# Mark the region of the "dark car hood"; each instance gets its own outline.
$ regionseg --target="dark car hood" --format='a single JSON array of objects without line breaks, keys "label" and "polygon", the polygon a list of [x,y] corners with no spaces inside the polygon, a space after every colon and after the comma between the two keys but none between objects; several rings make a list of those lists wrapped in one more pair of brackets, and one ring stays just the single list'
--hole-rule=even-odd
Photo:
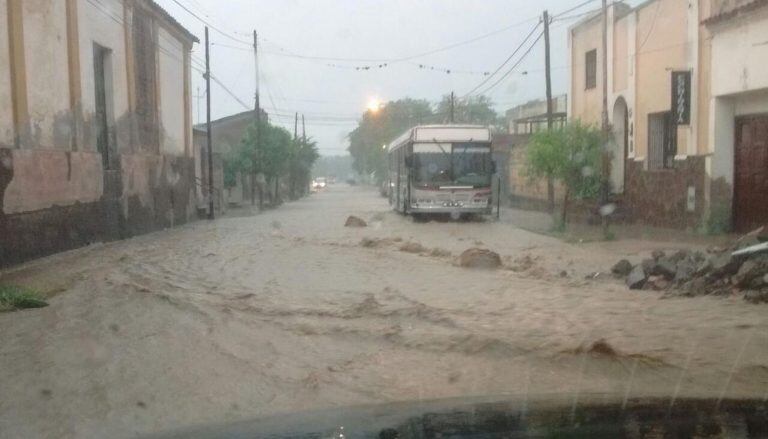
[{"label": "dark car hood", "polygon": [[541,395],[526,398],[514,397],[455,398],[429,401],[415,401],[351,407],[278,415],[227,424],[205,426],[154,435],[150,438],[259,438],[280,439],[337,438],[342,439],[369,438],[398,439],[447,438],[589,437],[768,437],[768,413],[765,400],[751,400],[679,399],[672,404],[669,398],[641,398],[624,401],[617,395],[595,394],[573,395]]}]

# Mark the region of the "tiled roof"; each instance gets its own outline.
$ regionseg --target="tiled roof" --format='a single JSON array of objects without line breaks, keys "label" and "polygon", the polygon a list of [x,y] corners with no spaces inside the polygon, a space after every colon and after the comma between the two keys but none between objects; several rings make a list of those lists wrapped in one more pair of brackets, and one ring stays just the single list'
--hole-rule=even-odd
[{"label": "tiled roof", "polygon": [[199,43],[199,39],[193,34],[178,22],[174,17],[163,8],[157,4],[154,0],[145,0],[146,4],[152,9],[165,19],[174,27],[190,40],[196,43]]},{"label": "tiled roof", "polygon": [[728,10],[719,13],[713,14],[701,22],[707,25],[719,23],[733,18],[741,14],[743,14],[762,6],[768,6],[768,0],[750,0],[742,3]]}]

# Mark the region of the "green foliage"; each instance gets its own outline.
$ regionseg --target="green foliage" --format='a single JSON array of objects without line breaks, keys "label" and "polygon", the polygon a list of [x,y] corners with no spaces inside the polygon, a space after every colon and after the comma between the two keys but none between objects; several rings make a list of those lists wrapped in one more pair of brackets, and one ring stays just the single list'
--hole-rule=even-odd
[{"label": "green foliage", "polygon": [[434,123],[432,109],[427,101],[407,98],[401,100],[390,102],[374,113],[369,110],[364,113],[356,128],[349,135],[349,151],[353,158],[353,169],[361,174],[375,173],[378,179],[384,179],[386,167],[386,152],[382,147],[409,128],[422,123]]},{"label": "green foliage", "polygon": [[48,306],[48,303],[44,301],[41,295],[36,291],[22,287],[10,285],[0,285],[0,311],[8,311],[29,308],[40,308]]},{"label": "green foliage", "polygon": [[273,180],[283,175],[288,176],[292,197],[299,196],[298,191],[308,186],[312,166],[319,156],[317,149],[316,142],[309,140],[293,139],[290,133],[284,128],[272,125],[265,121],[261,121],[257,128],[256,123],[248,127],[241,141],[224,159],[224,178],[226,187],[234,187],[237,183],[237,176],[262,173],[269,180]]},{"label": "green foliage", "polygon": [[599,194],[601,181],[600,168],[603,139],[603,133],[597,128],[589,125],[585,125],[576,120],[564,128],[537,132],[532,137],[528,148],[526,168],[530,178],[551,178],[561,181],[573,195],[579,198],[593,198]]},{"label": "green foliage", "polygon": [[699,233],[707,235],[716,235],[728,233],[732,230],[731,217],[731,210],[729,205],[722,203],[713,203],[711,210],[707,218],[703,221],[699,227]]},{"label": "green foliage", "polygon": [[[489,97],[482,95],[477,96],[473,96],[463,99],[455,99],[454,104],[454,123],[461,123],[483,125],[492,127],[499,131],[504,129],[505,125],[504,119],[497,114],[493,108],[493,102]],[[443,96],[441,101],[437,106],[436,115],[448,122],[450,116],[451,98],[450,93]]]}]

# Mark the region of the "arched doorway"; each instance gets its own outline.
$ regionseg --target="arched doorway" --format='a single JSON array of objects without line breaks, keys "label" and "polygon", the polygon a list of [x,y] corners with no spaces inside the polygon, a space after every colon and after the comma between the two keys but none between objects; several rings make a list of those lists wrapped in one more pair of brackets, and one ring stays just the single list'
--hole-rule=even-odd
[{"label": "arched doorway", "polygon": [[626,101],[623,97],[619,97],[616,101],[613,109],[612,128],[614,139],[612,150],[611,167],[611,178],[612,188],[614,193],[623,193],[625,184],[625,170],[628,148],[628,110]]}]

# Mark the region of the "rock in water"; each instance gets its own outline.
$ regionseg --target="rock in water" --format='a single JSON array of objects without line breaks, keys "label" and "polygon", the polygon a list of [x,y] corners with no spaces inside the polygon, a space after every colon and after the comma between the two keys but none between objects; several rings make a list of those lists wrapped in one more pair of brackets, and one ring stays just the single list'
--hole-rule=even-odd
[{"label": "rock in water", "polygon": [[646,281],[646,274],[644,270],[642,265],[636,265],[631,271],[627,277],[626,282],[627,286],[631,289],[641,289]]},{"label": "rock in water", "polygon": [[709,260],[714,275],[719,276],[727,276],[735,274],[739,268],[739,261],[732,257],[730,253],[725,252],[720,254],[712,256]]},{"label": "rock in water", "polygon": [[697,266],[695,262],[688,258],[686,258],[677,262],[675,275],[674,278],[675,283],[683,283],[689,281],[693,276],[697,269]]},{"label": "rock in water", "polygon": [[632,271],[632,265],[627,259],[622,259],[615,264],[611,269],[612,273],[616,275],[621,277],[626,276]]},{"label": "rock in water", "polygon": [[657,260],[655,270],[655,274],[663,276],[668,280],[673,279],[677,271],[677,265],[676,261],[673,261],[672,258],[664,256]]},{"label": "rock in water", "polygon": [[743,262],[737,273],[732,278],[733,284],[739,287],[746,287],[750,285],[753,280],[758,279],[768,273],[768,257],[755,257],[757,258],[750,259]]},{"label": "rock in water", "polygon": [[344,225],[346,226],[344,227],[366,227],[367,223],[365,221],[358,217],[354,216],[349,216],[346,221]]},{"label": "rock in water", "polygon": [[501,267],[501,259],[500,255],[490,250],[478,248],[471,248],[464,251],[459,258],[459,265],[463,267],[472,268],[482,268],[491,269]]}]

